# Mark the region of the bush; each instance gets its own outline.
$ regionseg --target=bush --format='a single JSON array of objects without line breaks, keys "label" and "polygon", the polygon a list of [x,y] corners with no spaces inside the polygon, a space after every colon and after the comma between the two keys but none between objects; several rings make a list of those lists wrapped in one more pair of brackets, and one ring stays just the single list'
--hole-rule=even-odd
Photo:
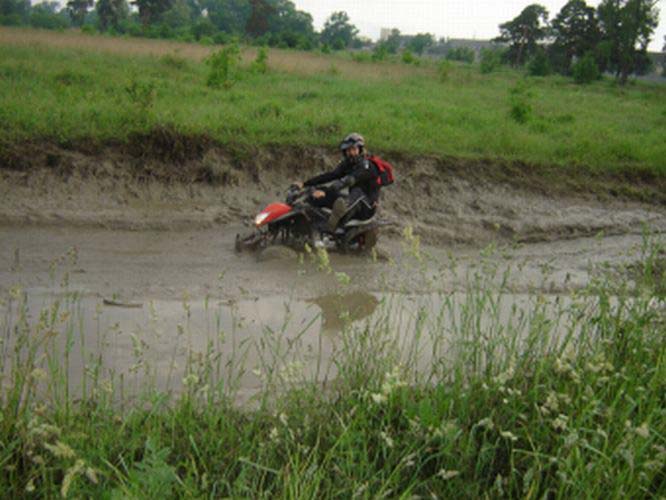
[{"label": "bush", "polygon": [[498,69],[501,64],[502,54],[500,50],[492,49],[482,49],[480,55],[480,70],[482,74],[488,74],[493,72]]},{"label": "bush", "polygon": [[402,59],[403,63],[408,64],[418,65],[419,63],[419,59],[408,49],[407,49],[403,52],[402,57]]},{"label": "bush", "polygon": [[160,58],[160,61],[166,66],[172,69],[180,71],[188,69],[189,65],[188,61],[184,58],[179,56],[176,54],[166,54]]},{"label": "bush", "polygon": [[514,87],[510,89],[509,94],[510,110],[509,115],[514,121],[520,124],[524,124],[528,122],[532,114],[532,106],[530,102],[532,95],[526,82],[522,81],[517,83]]},{"label": "bush", "polygon": [[451,64],[448,60],[444,60],[438,64],[437,71],[440,82],[444,83],[449,79],[452,68]]},{"label": "bush", "polygon": [[540,77],[547,76],[552,73],[552,68],[550,62],[546,53],[544,50],[540,49],[530,61],[528,65],[528,74],[531,76],[535,76]]},{"label": "bush", "polygon": [[199,40],[204,37],[213,37],[214,40],[217,35],[217,29],[213,23],[206,17],[202,17],[192,25],[190,29],[193,37],[197,40]]},{"label": "bush", "polygon": [[389,53],[388,49],[384,43],[379,43],[381,44],[377,44],[373,51],[372,56],[372,60],[376,62],[382,61],[386,59]]},{"label": "bush", "polygon": [[156,93],[154,83],[132,79],[129,84],[125,87],[125,91],[129,99],[130,105],[126,109],[128,116],[128,121],[141,125],[146,125],[151,119]]},{"label": "bush", "polygon": [[213,88],[230,88],[235,82],[238,76],[238,68],[240,61],[240,51],[239,47],[236,43],[232,43],[211,55],[205,62],[210,67],[206,85]]},{"label": "bush", "polygon": [[0,25],[5,26],[19,26],[23,24],[23,19],[17,14],[8,15],[0,16]]},{"label": "bush", "polygon": [[196,41],[193,35],[189,33],[185,33],[180,35],[176,38],[179,42],[192,43]]},{"label": "bush", "polygon": [[447,52],[446,57],[447,60],[464,62],[470,64],[474,62],[476,55],[474,50],[470,48],[466,47],[458,47],[452,49]]},{"label": "bush", "polygon": [[219,45],[223,45],[227,44],[230,40],[231,39],[229,35],[227,33],[223,32],[218,32],[212,37],[215,44]]},{"label": "bush", "polygon": [[92,35],[97,33],[97,31],[94,26],[89,24],[86,24],[81,27],[81,31],[82,33]]},{"label": "bush", "polygon": [[361,63],[369,62],[372,60],[372,56],[370,53],[363,51],[355,51],[357,52],[352,52],[351,54],[353,61]]},{"label": "bush", "polygon": [[581,84],[588,84],[600,78],[601,74],[598,66],[593,55],[588,52],[572,66],[572,75],[576,83]]},{"label": "bush", "polygon": [[256,58],[251,65],[251,71],[257,73],[264,74],[268,72],[268,64],[267,66],[268,58],[268,51],[266,47],[260,47],[257,52]]},{"label": "bush", "polygon": [[69,27],[68,19],[58,13],[51,11],[48,7],[43,4],[39,4],[33,8],[30,17],[30,26],[37,28],[55,30],[61,30]]}]

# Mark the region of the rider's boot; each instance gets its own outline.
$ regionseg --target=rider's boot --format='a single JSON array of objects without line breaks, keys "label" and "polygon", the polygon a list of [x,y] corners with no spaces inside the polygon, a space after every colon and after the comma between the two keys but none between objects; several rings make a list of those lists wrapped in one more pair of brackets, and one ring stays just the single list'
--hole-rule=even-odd
[{"label": "rider's boot", "polygon": [[332,211],[329,217],[328,224],[328,229],[332,234],[337,229],[338,224],[345,214],[347,209],[346,203],[343,198],[339,198],[332,204]]}]

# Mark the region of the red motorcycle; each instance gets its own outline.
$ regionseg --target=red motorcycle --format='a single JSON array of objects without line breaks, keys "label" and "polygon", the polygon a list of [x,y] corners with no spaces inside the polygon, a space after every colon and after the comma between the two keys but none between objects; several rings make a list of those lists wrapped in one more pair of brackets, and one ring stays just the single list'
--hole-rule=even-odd
[{"label": "red motorcycle", "polygon": [[315,206],[312,202],[312,195],[316,188],[310,187],[302,189],[294,184],[288,190],[285,203],[276,202],[268,205],[254,218],[254,231],[247,235],[237,235],[235,245],[238,252],[259,250],[274,244],[284,245],[299,250],[308,245],[312,248],[321,247],[346,253],[363,253],[371,250],[377,242],[380,224],[376,215],[366,220],[358,220],[345,215],[340,221],[336,230],[331,232],[326,229],[332,209]]}]

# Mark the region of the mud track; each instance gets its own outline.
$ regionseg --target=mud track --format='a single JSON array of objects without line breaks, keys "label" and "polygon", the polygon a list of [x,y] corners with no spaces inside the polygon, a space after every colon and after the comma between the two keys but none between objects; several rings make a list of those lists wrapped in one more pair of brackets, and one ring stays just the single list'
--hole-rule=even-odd
[{"label": "mud track", "polygon": [[[455,318],[464,312],[469,289],[490,289],[501,282],[505,294],[501,314],[513,314],[514,306],[529,313],[535,300],[545,300],[555,318],[572,292],[584,289],[608,265],[626,270],[636,266],[646,224],[659,233],[666,230],[664,180],[641,173],[594,174],[583,170],[531,166],[519,163],[406,156],[379,152],[396,165],[398,182],[383,194],[381,216],[395,223],[380,239],[379,258],[330,255],[330,269],[323,269],[313,256],[283,256],[279,251],[262,260],[233,253],[234,236],[262,205],[280,198],[288,183],[334,166],[337,153],[321,148],[270,147],[255,151],[224,147],[203,137],[184,137],[165,128],[120,144],[78,144],[28,143],[0,148],[0,324],[10,333],[16,313],[7,298],[25,293],[29,318],[37,318],[39,310],[66,310],[77,326],[76,353],[84,341],[94,359],[103,359],[108,374],[126,374],[138,393],[146,380],[132,368],[145,360],[159,389],[180,390],[171,376],[175,365],[183,366],[215,344],[225,362],[238,368],[239,402],[253,397],[265,381],[250,370],[273,363],[278,367],[298,361],[323,383],[335,374],[334,354],[340,347],[339,333],[346,321],[382,323],[388,317],[403,346],[407,347],[421,311],[432,311],[432,318]],[[433,325],[432,339],[454,334],[453,324]],[[78,361],[70,366],[70,380],[82,381],[86,366]],[[490,265],[491,282],[469,284]],[[246,346],[243,363],[235,361],[236,345]],[[422,240],[400,237],[409,225]],[[217,331],[236,332],[222,342]],[[141,359],[136,359],[136,340],[141,338]],[[498,320],[482,315],[488,325]],[[487,245],[495,247],[493,252],[481,251]],[[332,370],[319,375],[319,366]]]}]

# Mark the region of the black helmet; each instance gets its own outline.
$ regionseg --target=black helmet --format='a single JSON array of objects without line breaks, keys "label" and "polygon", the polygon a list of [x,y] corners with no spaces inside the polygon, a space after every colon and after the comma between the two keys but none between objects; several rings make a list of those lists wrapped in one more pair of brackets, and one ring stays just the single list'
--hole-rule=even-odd
[{"label": "black helmet", "polygon": [[351,147],[355,146],[362,150],[363,150],[365,146],[365,142],[364,137],[357,133],[352,133],[347,135],[340,144],[340,151],[344,152]]}]

